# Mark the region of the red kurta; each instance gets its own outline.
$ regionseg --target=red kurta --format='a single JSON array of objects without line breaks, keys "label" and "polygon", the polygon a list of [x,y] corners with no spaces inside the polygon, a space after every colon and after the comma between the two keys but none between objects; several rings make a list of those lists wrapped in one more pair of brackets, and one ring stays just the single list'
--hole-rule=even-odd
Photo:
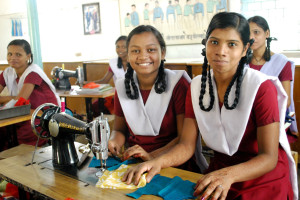
[{"label": "red kurta", "polygon": [[[288,81],[286,80],[292,81],[293,79],[292,72],[291,63],[289,62],[288,61],[280,73],[278,77],[278,78],[281,82],[284,81]],[[263,66],[264,65],[255,65],[251,63],[249,64],[250,68],[260,71]]]},{"label": "red kurta", "polygon": [[[48,85],[37,73],[33,72],[32,72],[27,75],[27,76],[24,81],[24,85],[26,83],[30,83],[35,85],[34,89],[29,98],[29,100],[31,104],[31,109],[35,109],[39,106],[45,103],[52,103],[56,105],[57,105],[57,100],[54,93],[52,91]],[[19,144],[24,144],[35,145],[35,144],[37,140],[37,136],[35,136],[32,130],[30,123],[30,121],[25,121],[27,122],[22,122],[14,125],[16,126],[17,137]],[[4,81],[3,73],[1,73],[0,78],[0,84],[4,87],[6,86],[5,79]],[[40,138],[39,142],[39,146],[40,146],[46,143],[46,140],[41,140]],[[17,78],[16,82],[19,82],[19,79]]]},{"label": "red kurta", "polygon": [[[277,92],[275,87],[271,81],[268,80],[262,83],[256,95],[245,132],[237,152],[231,156],[214,151],[214,157],[211,161],[208,168],[207,173],[223,168],[245,162],[258,155],[257,134],[257,128],[275,122],[279,122],[279,115],[277,97]],[[287,156],[284,150],[279,145],[278,152],[278,162],[275,169],[260,177],[253,180],[233,184],[227,196],[227,200],[238,199],[270,199],[274,200],[293,199],[293,192],[289,175],[289,166]],[[189,89],[186,100],[186,118],[195,118],[195,116],[192,105],[190,89]],[[244,174],[248,172],[240,172]]]},{"label": "red kurta", "polygon": [[[135,135],[130,128],[128,124],[127,125],[130,133],[127,141],[130,147],[136,144],[140,145],[145,151],[150,152],[157,149],[162,147],[169,143],[172,140],[177,137],[177,126],[176,115],[184,114],[185,110],[185,100],[187,89],[188,91],[189,84],[185,78],[181,78],[178,82],[174,88],[171,99],[169,105],[162,122],[159,134],[158,136],[147,136]],[[115,115],[120,117],[124,117],[123,111],[118,98],[117,91],[115,97]],[[151,90],[140,90],[143,99],[144,105],[147,100]],[[158,105],[152,105],[155,106],[160,106]],[[137,121],[138,124],[138,118]]]}]

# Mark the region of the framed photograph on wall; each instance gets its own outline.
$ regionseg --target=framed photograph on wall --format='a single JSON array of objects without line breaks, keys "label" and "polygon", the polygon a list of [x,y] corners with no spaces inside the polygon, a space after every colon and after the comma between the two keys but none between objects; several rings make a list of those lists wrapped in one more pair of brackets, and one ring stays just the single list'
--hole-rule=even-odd
[{"label": "framed photograph on wall", "polygon": [[215,13],[225,11],[227,10],[227,0],[155,0],[119,0],[121,29],[121,34],[126,35],[135,27],[142,24],[147,25],[151,25],[157,28],[162,34],[165,40],[168,45],[201,43],[201,42],[205,35],[209,22]]},{"label": "framed photograph on wall", "polygon": [[84,33],[85,35],[100,34],[101,32],[100,13],[100,10],[99,3],[92,3],[88,4],[82,4],[83,16]]}]

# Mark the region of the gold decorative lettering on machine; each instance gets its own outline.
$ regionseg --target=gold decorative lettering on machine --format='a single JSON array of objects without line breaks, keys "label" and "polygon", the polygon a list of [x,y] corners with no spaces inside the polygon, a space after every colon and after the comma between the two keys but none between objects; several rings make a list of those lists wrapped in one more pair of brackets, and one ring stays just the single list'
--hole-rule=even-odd
[{"label": "gold decorative lettering on machine", "polygon": [[85,132],[85,128],[81,127],[79,127],[69,124],[61,122],[59,122],[59,127],[66,128],[74,130],[81,132],[85,133],[83,132]]}]

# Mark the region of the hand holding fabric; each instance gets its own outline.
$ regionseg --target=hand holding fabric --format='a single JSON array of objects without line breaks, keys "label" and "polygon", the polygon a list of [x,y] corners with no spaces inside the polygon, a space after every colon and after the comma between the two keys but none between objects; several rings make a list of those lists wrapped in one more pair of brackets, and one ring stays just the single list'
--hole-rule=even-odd
[{"label": "hand holding fabric", "polygon": [[196,185],[194,189],[195,189],[194,196],[196,196],[201,195],[200,199],[207,199],[210,195],[212,199],[216,199],[225,200],[228,192],[233,182],[232,178],[229,174],[228,172],[228,168],[223,168],[223,169],[215,171],[203,176],[198,180]]},{"label": "hand holding fabric", "polygon": [[148,172],[146,179],[147,183],[149,183],[153,177],[161,171],[161,164],[158,159],[154,159],[154,160],[147,161],[140,164],[132,167],[127,170],[124,175],[122,179],[123,182],[126,182],[126,184],[134,183],[136,185],[138,184],[141,177],[145,172]]},{"label": "hand holding fabric", "polygon": [[139,145],[135,145],[131,147],[126,150],[123,155],[123,160],[126,160],[130,158],[131,157],[137,158],[141,158],[143,161],[147,161],[153,159],[153,157],[140,146]]}]

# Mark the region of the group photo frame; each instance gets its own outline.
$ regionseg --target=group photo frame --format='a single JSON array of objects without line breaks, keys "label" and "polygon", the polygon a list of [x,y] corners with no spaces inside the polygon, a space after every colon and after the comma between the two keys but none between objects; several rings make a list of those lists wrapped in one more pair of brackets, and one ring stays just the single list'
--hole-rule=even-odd
[{"label": "group photo frame", "polygon": [[121,32],[122,35],[128,35],[132,29],[139,25],[151,25],[158,29],[162,34],[167,44],[167,45],[190,44],[200,43],[205,36],[205,33],[209,23],[214,14],[224,11],[227,11],[227,0],[119,0]]},{"label": "group photo frame", "polygon": [[99,3],[90,3],[88,4],[84,4],[82,5],[83,17],[84,35],[100,34],[101,32],[100,7]]}]

